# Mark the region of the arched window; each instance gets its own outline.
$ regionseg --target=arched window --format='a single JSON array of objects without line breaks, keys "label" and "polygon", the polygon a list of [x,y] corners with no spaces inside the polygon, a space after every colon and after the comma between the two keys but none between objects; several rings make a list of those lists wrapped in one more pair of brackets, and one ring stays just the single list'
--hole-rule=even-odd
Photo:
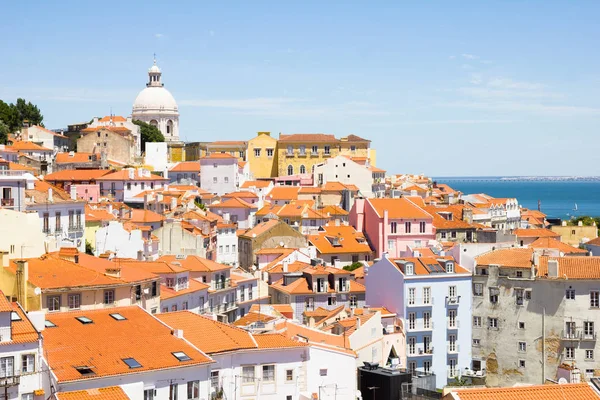
[{"label": "arched window", "polygon": [[156,127],[157,125],[158,127],[158,122],[155,120],[151,120],[150,123],[151,125]]},{"label": "arched window", "polygon": [[173,134],[173,121],[171,120],[170,119],[167,123],[167,128],[166,126],[167,132],[168,135]]},{"label": "arched window", "polygon": [[304,174],[306,173],[306,169],[304,165],[301,165],[300,168],[300,174]]},{"label": "arched window", "polygon": [[287,169],[288,176],[289,175],[293,175],[294,172],[293,167],[292,165],[289,165]]}]

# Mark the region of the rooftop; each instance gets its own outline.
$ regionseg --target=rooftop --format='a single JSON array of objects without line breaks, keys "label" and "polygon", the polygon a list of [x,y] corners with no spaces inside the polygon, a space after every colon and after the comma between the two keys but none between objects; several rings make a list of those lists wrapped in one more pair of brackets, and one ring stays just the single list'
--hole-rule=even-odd
[{"label": "rooftop", "polygon": [[445,396],[445,398],[460,400],[553,400],[564,400],[568,399],[587,400],[596,400],[600,399],[592,387],[586,383],[579,383],[577,384],[553,384],[526,386],[499,388],[485,388],[457,390],[453,390],[454,397]]},{"label": "rooftop", "polygon": [[380,198],[378,199],[369,199],[367,200],[372,206],[380,218],[383,218],[385,210],[388,210],[388,219],[432,219],[432,216],[409,200],[402,198]]}]

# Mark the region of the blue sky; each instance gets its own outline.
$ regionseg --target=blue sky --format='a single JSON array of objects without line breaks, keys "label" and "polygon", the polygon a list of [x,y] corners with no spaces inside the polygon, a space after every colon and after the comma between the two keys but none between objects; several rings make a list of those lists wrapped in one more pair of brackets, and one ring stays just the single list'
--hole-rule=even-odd
[{"label": "blue sky", "polygon": [[144,87],[154,51],[163,72],[163,81],[179,103],[182,139],[190,141],[249,139],[258,131],[293,133],[323,132],[343,136],[352,133],[371,139],[378,152],[378,165],[392,173],[424,173],[435,176],[477,175],[600,175],[597,156],[600,152],[600,54],[598,50],[600,1],[530,1],[332,2],[202,2],[128,1],[116,2],[9,2],[2,7],[3,22],[0,26],[0,99],[13,102],[19,95],[41,106],[47,127],[57,128],[111,113],[129,115],[136,95]]}]

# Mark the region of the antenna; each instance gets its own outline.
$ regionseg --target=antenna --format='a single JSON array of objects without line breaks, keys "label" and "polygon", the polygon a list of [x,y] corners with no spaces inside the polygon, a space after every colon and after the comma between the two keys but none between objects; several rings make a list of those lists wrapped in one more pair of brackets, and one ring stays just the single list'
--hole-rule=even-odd
[{"label": "antenna", "polygon": [[156,54],[154,51],[153,56],[153,62],[155,66],[156,64]]}]

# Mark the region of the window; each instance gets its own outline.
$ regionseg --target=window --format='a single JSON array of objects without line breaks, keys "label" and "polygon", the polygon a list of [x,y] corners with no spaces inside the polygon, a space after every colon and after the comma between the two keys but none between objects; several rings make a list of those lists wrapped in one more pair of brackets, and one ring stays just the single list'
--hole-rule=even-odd
[{"label": "window", "polygon": [[256,157],[260,157],[261,153],[261,149],[259,148],[255,148],[254,151],[254,156]]},{"label": "window", "polygon": [[524,303],[524,290],[522,289],[515,289],[515,293],[516,303],[518,305],[523,305]]},{"label": "window", "polygon": [[585,373],[586,378],[593,378],[594,376],[594,371],[596,370],[592,369],[587,369],[586,368]]},{"label": "window", "polygon": [[79,309],[81,305],[81,295],[79,294],[69,294],[68,297],[68,305],[69,309]]},{"label": "window", "polygon": [[294,373],[293,369],[289,369],[287,370],[286,371],[286,382],[292,382],[293,380]]},{"label": "window", "polygon": [[447,235],[446,232],[440,232],[441,237],[442,239],[446,239]]},{"label": "window", "polygon": [[249,383],[253,384],[255,380],[255,367],[253,366],[243,366],[242,369],[242,383]]},{"label": "window", "polygon": [[414,313],[409,313],[408,317],[408,328],[411,329],[415,329],[416,314],[413,312]]},{"label": "window", "polygon": [[229,180],[228,177],[224,177],[224,183],[228,183]]},{"label": "window", "polygon": [[353,295],[354,296],[350,296],[350,307],[352,308],[357,307],[357,297]]},{"label": "window", "polygon": [[518,351],[521,352],[526,352],[527,347],[526,342],[524,342],[520,341],[519,343],[518,341]]},{"label": "window", "polygon": [[314,298],[312,297],[307,297],[305,300],[305,309],[310,310],[314,310]]},{"label": "window", "polygon": [[518,325],[519,329],[524,330],[526,325],[525,326],[525,322],[519,322]]},{"label": "window", "polygon": [[0,358],[0,378],[12,377],[14,374],[14,357],[4,357]]},{"label": "window", "polygon": [[304,145],[300,145],[299,148],[299,154],[304,156],[306,153],[306,146]]},{"label": "window", "polygon": [[431,325],[431,321],[430,314],[429,312],[423,312],[423,326],[425,329],[429,329]]},{"label": "window", "polygon": [[594,308],[598,308],[600,305],[600,292],[598,291],[591,291],[590,294],[590,307]]},{"label": "window", "polygon": [[200,399],[199,398],[199,393],[200,387],[199,380],[194,380],[196,381],[189,381],[187,384],[187,396],[188,400]]},{"label": "window", "polygon": [[35,355],[33,354],[25,354],[27,355],[22,355],[22,367],[21,372],[24,373],[33,373],[35,370]]},{"label": "window", "polygon": [[107,305],[112,305],[115,301],[115,291],[113,290],[105,290],[104,293],[104,304]]},{"label": "window", "polygon": [[411,373],[414,373],[415,370],[416,372],[417,364],[415,361],[410,361],[408,364],[408,368]]},{"label": "window", "polygon": [[181,352],[174,352],[172,353],[174,357],[175,357],[180,361],[188,361],[192,359],[185,353],[180,351]]},{"label": "window", "polygon": [[388,240],[388,249],[393,249],[395,246],[395,241],[393,240]]},{"label": "window", "polygon": [[456,238],[457,236],[457,235],[456,231],[451,231],[451,238]]},{"label": "window", "polygon": [[171,311],[173,311],[173,312],[177,311],[178,308],[176,304],[175,304],[171,306]]},{"label": "window", "polygon": [[520,359],[519,362],[519,368],[525,368],[526,364],[525,360]]},{"label": "window", "polygon": [[188,308],[188,303],[189,302],[185,301],[183,302],[182,303],[182,310],[187,310]]},{"label": "window", "polygon": [[170,384],[169,389],[169,400],[177,400],[178,396],[178,384]]},{"label": "window", "polygon": [[47,307],[49,311],[60,311],[61,305],[60,296],[48,296],[47,299]]},{"label": "window", "polygon": [[153,281],[151,287],[151,295],[154,297],[158,295],[158,285],[157,281]]},{"label": "window", "polygon": [[421,233],[425,233],[426,229],[426,222],[420,222],[419,225],[419,230],[420,228],[419,232]]},{"label": "window", "polygon": [[292,164],[291,166],[290,164],[287,168],[287,174],[289,175],[293,175],[294,171]]},{"label": "window", "polygon": [[397,234],[397,222],[391,222],[390,227],[391,233],[395,234],[396,232]]},{"label": "window", "polygon": [[217,177],[213,177],[213,183],[217,183]]},{"label": "window", "polygon": [[141,368],[142,366],[138,361],[133,358],[126,358],[121,360],[131,369]]},{"label": "window", "polygon": [[313,145],[311,149],[312,154],[315,155],[318,153],[318,147],[317,145]]},{"label": "window", "polygon": [[523,272],[521,271],[516,271],[516,277],[518,278],[522,278],[523,276]]},{"label": "window", "polygon": [[456,339],[456,335],[449,335],[449,339],[448,350],[449,352],[453,352],[457,351]]},{"label": "window", "polygon": [[61,212],[58,212],[58,210],[55,214],[55,230],[56,232],[60,232],[61,230]]},{"label": "window", "polygon": [[263,381],[270,382],[274,381],[275,379],[275,366],[273,365],[263,365],[262,368],[262,377]]},{"label": "window", "polygon": [[474,339],[472,340],[472,344],[475,348],[476,347],[480,346],[480,339]]},{"label": "window", "polygon": [[449,286],[448,289],[448,293],[449,297],[456,297],[456,286]]},{"label": "window", "polygon": [[271,149],[266,149],[267,157],[273,157],[273,151],[275,150]]},{"label": "window", "polygon": [[574,359],[575,355],[575,348],[573,347],[565,347],[565,358],[568,359]]},{"label": "window", "polygon": [[333,306],[331,305],[335,305],[337,304],[337,300],[335,296],[330,296],[332,297],[328,297],[328,305]]},{"label": "window", "polygon": [[405,222],[405,233],[411,233],[411,222]]},{"label": "window", "polygon": [[592,349],[589,349],[585,350],[585,359],[588,360],[593,360],[594,358],[594,350]]},{"label": "window", "polygon": [[429,287],[424,287],[423,290],[423,304],[430,304],[431,300],[431,288]]},{"label": "window", "polygon": [[525,293],[525,299],[527,300],[531,300],[532,292],[531,290],[526,290]]},{"label": "window", "polygon": [[409,288],[408,295],[408,304],[411,305],[415,304],[416,299],[415,298],[416,289],[414,288]]},{"label": "window", "polygon": [[567,289],[565,295],[566,299],[571,300],[575,300],[575,290],[573,289]]},{"label": "window", "polygon": [[449,310],[448,313],[448,327],[453,328],[457,327],[456,314],[456,310]]},{"label": "window", "polygon": [[409,337],[408,340],[408,351],[409,355],[411,354],[415,354],[416,352],[416,338],[414,337]]},{"label": "window", "polygon": [[320,376],[327,376],[328,374],[328,370],[325,368],[321,368],[319,371]]},{"label": "window", "polygon": [[113,313],[109,314],[109,316],[118,321],[122,321],[127,320],[122,314],[117,313]]},{"label": "window", "polygon": [[330,146],[326,145],[325,147],[324,145],[324,154],[329,155],[330,153]]},{"label": "window", "polygon": [[306,167],[303,165],[301,165],[300,168],[300,174],[306,174]]},{"label": "window", "polygon": [[490,288],[489,291],[489,299],[492,304],[494,304],[498,303],[499,291],[499,289],[497,288]]},{"label": "window", "polygon": [[496,318],[489,317],[488,320],[488,327],[491,329],[498,329],[498,319]]},{"label": "window", "polygon": [[478,328],[482,326],[482,318],[479,316],[473,316],[473,327]]},{"label": "window", "polygon": [[595,339],[594,322],[592,321],[584,321],[583,326],[583,339]]},{"label": "window", "polygon": [[481,283],[475,283],[473,289],[473,295],[476,296],[483,296],[483,284]]}]

